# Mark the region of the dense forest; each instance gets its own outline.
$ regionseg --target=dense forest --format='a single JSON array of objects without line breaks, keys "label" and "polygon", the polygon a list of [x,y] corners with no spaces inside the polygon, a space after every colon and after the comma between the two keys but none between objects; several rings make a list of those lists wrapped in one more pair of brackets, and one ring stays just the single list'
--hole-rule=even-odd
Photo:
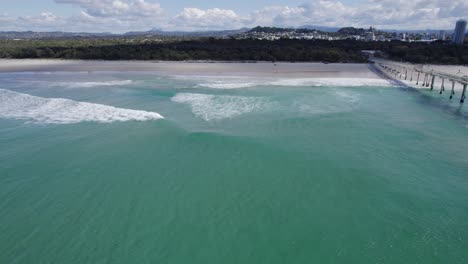
[{"label": "dense forest", "polygon": [[321,40],[306,40],[284,39],[273,41],[244,39],[246,40],[205,38],[200,39],[178,40],[171,40],[167,41],[142,39],[80,39],[48,40],[0,40],[0,58],[42,58],[116,60],[208,60],[231,61],[282,61],[303,62],[310,61],[333,62],[366,62],[366,57],[362,54],[362,50],[377,50],[381,56],[395,60],[419,63],[456,64],[468,64],[468,45],[460,46],[455,46],[445,42],[438,41],[430,43],[416,42],[411,43],[398,41],[384,42],[368,42],[352,40],[337,40],[333,41]]}]

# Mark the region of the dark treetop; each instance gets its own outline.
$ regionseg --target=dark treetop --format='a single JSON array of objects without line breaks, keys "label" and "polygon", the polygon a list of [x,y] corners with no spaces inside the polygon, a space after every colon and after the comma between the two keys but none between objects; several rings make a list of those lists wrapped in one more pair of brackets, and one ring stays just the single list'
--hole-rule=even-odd
[{"label": "dark treetop", "polygon": [[389,42],[370,42],[351,40],[310,40],[282,39],[275,41],[244,39],[240,40],[234,39],[201,38],[185,39],[172,38],[168,39],[118,38],[78,38],[76,39],[15,40],[0,40],[0,58],[41,58],[117,60],[208,60],[231,61],[281,61],[304,62],[316,61],[327,62],[366,62],[367,58],[363,55],[362,50],[377,50],[379,55],[394,60],[418,63],[459,64],[468,64],[468,44],[460,46],[453,46],[446,42],[438,41],[430,43],[393,41]]}]

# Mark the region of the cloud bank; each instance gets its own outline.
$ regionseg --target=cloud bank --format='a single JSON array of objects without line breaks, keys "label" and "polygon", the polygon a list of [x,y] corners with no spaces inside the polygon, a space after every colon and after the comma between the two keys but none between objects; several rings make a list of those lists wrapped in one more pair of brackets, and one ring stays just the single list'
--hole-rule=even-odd
[{"label": "cloud bank", "polygon": [[69,16],[61,16],[48,11],[43,12],[35,16],[14,16],[4,13],[0,15],[0,30],[84,31],[93,32],[122,32],[136,30],[148,30],[152,28],[158,28],[168,30],[199,30],[232,29],[245,27],[262,26],[295,27],[305,25],[314,25],[340,27],[345,26],[367,27],[374,26],[378,28],[405,29],[451,29],[457,19],[461,18],[468,13],[468,1],[464,0],[367,0],[355,5],[348,5],[336,0],[320,0],[307,2],[298,6],[274,5],[255,10],[248,14],[239,14],[234,10],[217,8],[201,9],[194,7],[187,7],[176,14],[168,14],[159,4],[145,0],[55,0],[55,4],[65,4],[74,6],[77,10],[76,14]]}]

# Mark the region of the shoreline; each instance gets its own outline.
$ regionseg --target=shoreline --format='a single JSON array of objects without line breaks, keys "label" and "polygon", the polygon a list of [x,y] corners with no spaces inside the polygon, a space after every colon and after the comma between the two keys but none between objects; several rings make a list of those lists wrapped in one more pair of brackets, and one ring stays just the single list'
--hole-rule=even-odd
[{"label": "shoreline", "polygon": [[[100,60],[73,60],[51,59],[0,59],[0,73],[48,73],[52,72],[63,73],[71,73],[75,72],[88,73],[111,72],[136,72],[160,75],[215,76],[220,77],[224,76],[229,77],[266,77],[289,78],[336,78],[341,79],[345,78],[356,79],[387,79],[375,72],[370,63],[332,63],[310,62],[281,62],[247,61],[238,62],[230,61],[151,61],[125,60],[120,61]],[[457,65],[443,66],[439,65],[425,65],[425,67],[432,67],[435,69],[440,69],[446,72],[461,72],[461,74],[468,75],[468,67]]]},{"label": "shoreline", "polygon": [[205,61],[127,61],[83,60],[68,60],[20,59],[0,59],[0,73],[30,72],[140,72],[153,73],[159,75],[194,75],[217,76],[236,76],[259,77],[306,78],[363,78],[380,79],[380,77],[370,70],[368,63],[328,63],[306,62],[266,62],[260,61],[256,62],[246,61],[245,62]]}]

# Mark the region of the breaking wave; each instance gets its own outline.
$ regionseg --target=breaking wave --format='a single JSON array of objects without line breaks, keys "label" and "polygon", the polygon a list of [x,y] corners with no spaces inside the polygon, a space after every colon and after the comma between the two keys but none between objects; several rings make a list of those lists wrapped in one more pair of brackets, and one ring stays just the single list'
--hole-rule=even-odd
[{"label": "breaking wave", "polygon": [[304,78],[300,79],[283,79],[269,83],[270,85],[275,86],[335,86],[346,87],[369,86],[390,86],[387,80],[382,79],[362,78]]},{"label": "breaking wave", "polygon": [[[58,81],[40,81],[36,80],[32,81],[24,80],[21,82],[23,82],[27,84],[34,85],[39,84],[39,85],[43,84],[49,86],[59,87],[72,88],[90,88],[94,87],[115,86],[119,86],[130,85],[134,83],[134,81],[130,80],[125,80],[103,81],[86,82]],[[17,81],[19,80],[14,80]]]},{"label": "breaking wave", "polygon": [[100,104],[81,102],[60,98],[44,98],[2,89],[0,89],[0,118],[8,118],[30,120],[35,123],[52,124],[66,124],[84,122],[97,122],[104,123],[128,121],[144,121],[162,119],[165,117],[155,112],[118,108]]},{"label": "breaking wave", "polygon": [[208,121],[218,120],[236,117],[247,113],[263,109],[269,104],[268,101],[263,98],[256,97],[234,96],[187,93],[178,93],[171,100],[174,102],[187,104],[191,107],[192,111],[196,116]]},{"label": "breaking wave", "polygon": [[227,83],[219,82],[216,82],[212,83],[203,83],[199,84],[199,86],[208,88],[219,89],[231,89],[244,88],[253,87],[258,85],[260,84],[254,83]]},{"label": "breaking wave", "polygon": [[129,85],[133,83],[133,81],[131,80],[119,80],[117,81],[113,81],[93,82],[56,82],[55,85],[59,86],[63,86],[73,88],[86,88],[104,86],[118,86]]},{"label": "breaking wave", "polygon": [[201,87],[217,89],[227,89],[246,88],[258,86],[291,86],[298,87],[305,86],[303,87],[311,86],[315,87],[324,86],[355,87],[360,86],[392,86],[388,81],[383,79],[363,78],[280,78],[282,79],[274,78],[259,78],[235,76],[182,76],[177,76],[176,79],[183,80],[191,80],[196,82],[198,87]]}]

